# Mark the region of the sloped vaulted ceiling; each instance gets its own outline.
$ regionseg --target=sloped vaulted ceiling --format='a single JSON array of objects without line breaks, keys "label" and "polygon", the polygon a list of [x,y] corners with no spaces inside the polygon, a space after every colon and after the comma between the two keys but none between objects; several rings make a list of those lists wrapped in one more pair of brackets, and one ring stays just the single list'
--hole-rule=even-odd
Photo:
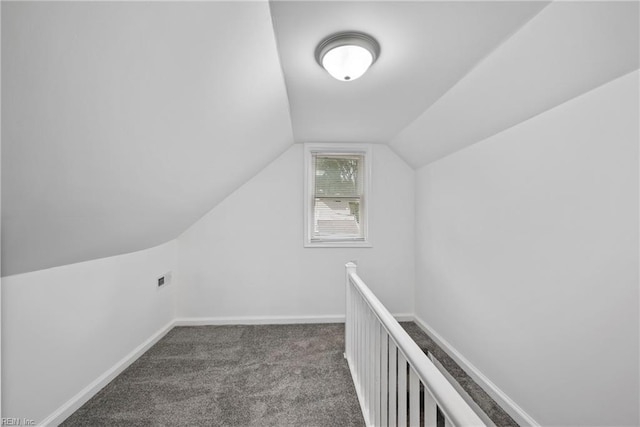
[{"label": "sloped vaulted ceiling", "polygon": [[392,139],[391,146],[415,168],[424,165],[486,138],[612,80],[638,69],[640,49],[639,9],[640,3],[610,1],[556,2],[549,5],[481,62],[468,74],[396,136]]},{"label": "sloped vaulted ceiling", "polygon": [[2,274],[8,275],[144,249],[171,240],[293,143],[286,92],[276,49],[268,2],[2,2]]},{"label": "sloped vaulted ceiling", "polygon": [[[347,141],[387,143],[414,168],[434,161],[638,68],[639,2],[547,1],[405,1],[277,1],[195,2],[2,2],[2,275],[8,275],[144,249],[173,239],[294,142]],[[340,30],[361,30],[376,36],[383,50],[377,62],[363,78],[349,83],[335,81],[315,63],[313,51],[323,37]]]}]

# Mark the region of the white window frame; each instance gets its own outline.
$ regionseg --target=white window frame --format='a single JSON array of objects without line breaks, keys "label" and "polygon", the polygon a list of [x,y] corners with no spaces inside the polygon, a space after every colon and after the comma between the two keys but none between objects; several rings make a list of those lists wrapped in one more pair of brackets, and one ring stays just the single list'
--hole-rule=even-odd
[{"label": "white window frame", "polygon": [[[372,148],[371,144],[351,143],[304,143],[305,176],[304,189],[304,247],[372,247],[369,230],[371,198],[371,178]],[[363,155],[362,177],[362,196],[360,202],[360,223],[363,228],[363,238],[342,240],[334,239],[312,239],[314,222],[315,165],[313,160],[315,154],[332,155]]]}]

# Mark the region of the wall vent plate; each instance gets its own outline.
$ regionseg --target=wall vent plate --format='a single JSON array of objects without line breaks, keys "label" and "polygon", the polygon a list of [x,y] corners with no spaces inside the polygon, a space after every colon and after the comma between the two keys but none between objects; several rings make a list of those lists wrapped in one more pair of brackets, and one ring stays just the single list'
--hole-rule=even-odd
[{"label": "wall vent plate", "polygon": [[157,287],[160,288],[165,286],[171,283],[171,272],[168,272],[163,275],[157,278]]}]

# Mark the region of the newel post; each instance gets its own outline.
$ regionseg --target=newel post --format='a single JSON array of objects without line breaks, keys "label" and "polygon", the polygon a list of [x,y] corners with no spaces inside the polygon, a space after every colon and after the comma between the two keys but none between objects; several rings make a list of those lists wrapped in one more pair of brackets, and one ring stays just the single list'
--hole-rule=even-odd
[{"label": "newel post", "polygon": [[351,294],[350,277],[351,274],[357,274],[357,266],[354,262],[350,261],[345,266],[345,284],[346,300],[345,321],[345,325],[349,317],[350,307]]},{"label": "newel post", "polygon": [[357,273],[357,265],[352,261],[351,261],[346,264],[345,263],[346,273],[346,278],[348,284],[348,282],[350,273]]}]

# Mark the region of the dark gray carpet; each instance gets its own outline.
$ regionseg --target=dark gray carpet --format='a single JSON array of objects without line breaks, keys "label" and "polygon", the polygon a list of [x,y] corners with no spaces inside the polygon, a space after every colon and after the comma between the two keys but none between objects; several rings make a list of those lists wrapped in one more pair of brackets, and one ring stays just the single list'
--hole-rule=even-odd
[{"label": "dark gray carpet", "polygon": [[178,327],[173,330],[64,422],[63,426],[330,426],[363,426],[364,422],[346,361],[343,357],[344,345],[344,324],[310,324],[306,325],[222,326]]},{"label": "dark gray carpet", "polygon": [[410,336],[425,353],[431,353],[433,356],[462,387],[490,419],[499,427],[515,427],[519,426],[470,376],[440,347],[418,325],[413,322],[400,322],[401,326],[405,329]]}]

